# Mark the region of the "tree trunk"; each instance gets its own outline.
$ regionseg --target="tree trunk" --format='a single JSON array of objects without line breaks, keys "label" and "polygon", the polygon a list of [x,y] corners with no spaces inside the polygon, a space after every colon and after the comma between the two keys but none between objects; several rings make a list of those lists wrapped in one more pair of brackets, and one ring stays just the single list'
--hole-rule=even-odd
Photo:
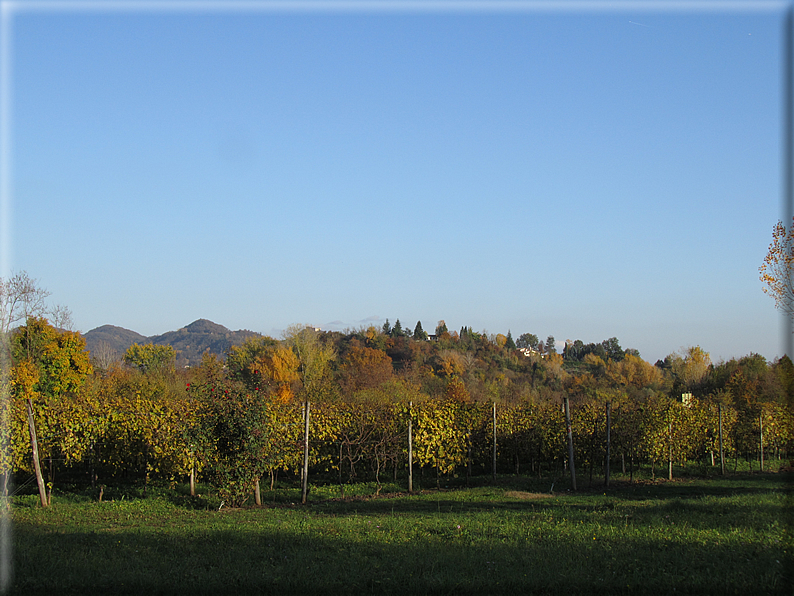
[{"label": "tree trunk", "polygon": [[260,484],[260,480],[258,477],[255,482],[255,503],[258,507],[262,505],[261,496]]},{"label": "tree trunk", "polygon": [[36,433],[35,424],[33,416],[32,400],[27,398],[27,409],[29,429],[32,451],[33,464],[40,496],[41,505],[46,508],[48,504],[45,486],[40,466]]},{"label": "tree trunk", "polygon": [[190,496],[195,496],[196,494],[195,483],[195,465],[191,466],[189,481],[190,489]]}]

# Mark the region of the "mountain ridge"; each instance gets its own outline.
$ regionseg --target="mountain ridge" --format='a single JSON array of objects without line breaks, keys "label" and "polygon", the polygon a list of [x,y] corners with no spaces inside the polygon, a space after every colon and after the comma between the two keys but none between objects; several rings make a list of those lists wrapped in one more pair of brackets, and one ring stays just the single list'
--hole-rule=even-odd
[{"label": "mountain ridge", "polygon": [[247,330],[232,331],[225,327],[206,319],[197,319],[183,328],[148,337],[131,330],[112,325],[103,325],[82,334],[86,341],[86,346],[93,359],[104,366],[121,359],[128,348],[135,343],[141,344],[150,343],[157,345],[169,345],[177,351],[176,363],[178,367],[198,365],[204,353],[209,352],[221,356],[225,355],[232,346],[239,345],[251,337],[261,337],[262,334]]}]

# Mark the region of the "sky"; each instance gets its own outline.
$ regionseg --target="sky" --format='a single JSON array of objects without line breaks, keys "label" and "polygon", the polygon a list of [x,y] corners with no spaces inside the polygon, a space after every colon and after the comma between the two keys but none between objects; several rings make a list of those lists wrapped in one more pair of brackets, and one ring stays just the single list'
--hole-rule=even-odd
[{"label": "sky", "polygon": [[194,3],[169,12],[134,3],[112,10],[94,10],[65,2],[51,8],[6,11],[6,144],[11,174],[4,222],[5,274],[24,270],[73,312],[74,328],[83,332],[109,323],[149,336],[177,329],[201,318],[278,337],[289,324],[308,323],[331,331],[382,325],[385,319],[432,330],[442,318],[450,328],[597,342],[614,337],[650,362],[698,344],[716,361],[758,352],[771,360],[783,354],[783,321],[757,274],[782,211],[782,9],[683,11],[650,2],[587,10],[542,10],[530,2],[502,10],[468,10],[459,2],[424,11],[396,1],[386,8],[277,10],[256,3],[225,10],[206,10]]}]

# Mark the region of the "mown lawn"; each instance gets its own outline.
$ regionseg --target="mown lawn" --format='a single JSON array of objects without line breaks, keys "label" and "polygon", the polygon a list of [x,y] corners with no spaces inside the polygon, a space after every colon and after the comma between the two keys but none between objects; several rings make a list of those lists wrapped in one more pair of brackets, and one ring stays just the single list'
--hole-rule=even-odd
[{"label": "mown lawn", "polygon": [[[144,499],[108,490],[102,503],[86,493],[58,494],[50,508],[41,510],[34,495],[15,497],[12,513],[13,573],[12,594],[526,594],[792,594],[791,474],[751,474],[721,478],[615,484],[611,488],[549,494],[549,484],[518,477],[500,477],[497,485],[425,491],[419,494],[390,493],[339,499],[337,487],[316,487],[307,506],[301,506],[296,488],[263,492],[263,508],[223,509],[212,496],[190,498],[164,489]],[[361,485],[358,493],[371,493],[371,487]]]}]

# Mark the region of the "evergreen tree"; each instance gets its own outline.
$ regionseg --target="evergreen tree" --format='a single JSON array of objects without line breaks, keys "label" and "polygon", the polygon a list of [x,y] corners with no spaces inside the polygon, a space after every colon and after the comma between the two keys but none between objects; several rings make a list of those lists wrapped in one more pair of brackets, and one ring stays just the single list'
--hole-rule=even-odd
[{"label": "evergreen tree", "polygon": [[404,331],[403,330],[399,319],[397,319],[395,324],[391,332],[392,337],[399,337],[404,335]]},{"label": "evergreen tree", "polygon": [[382,330],[383,334],[388,336],[391,335],[391,326],[389,322],[388,318],[387,318],[382,328]]},{"label": "evergreen tree", "polygon": [[516,345],[512,337],[511,332],[509,329],[507,336],[506,342],[505,344],[505,348],[512,351],[516,349]]},{"label": "evergreen tree", "polygon": [[413,334],[413,338],[416,340],[427,340],[427,333],[423,330],[422,326],[421,321],[418,321],[415,327]]},{"label": "evergreen tree", "polygon": [[549,335],[547,339],[545,344],[547,353],[551,354],[556,352],[555,339],[553,335]]}]

